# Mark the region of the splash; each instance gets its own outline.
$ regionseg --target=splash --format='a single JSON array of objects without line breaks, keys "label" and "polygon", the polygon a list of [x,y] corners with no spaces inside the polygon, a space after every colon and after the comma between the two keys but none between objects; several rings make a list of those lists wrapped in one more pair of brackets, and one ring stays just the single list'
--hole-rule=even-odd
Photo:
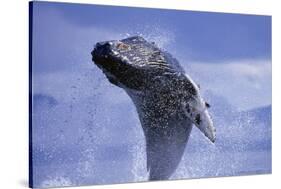
[{"label": "splash", "polygon": [[175,41],[175,34],[174,32],[163,27],[158,24],[154,24],[156,25],[148,25],[142,26],[144,25],[138,25],[134,30],[128,31],[128,32],[124,34],[120,34],[120,38],[125,38],[137,35],[143,37],[148,41],[153,42],[160,48],[165,50],[170,48],[171,46]]},{"label": "splash", "polygon": [[69,178],[60,176],[55,176],[57,177],[52,177],[43,181],[42,182],[40,186],[42,188],[55,187],[59,187],[64,186],[62,187],[69,186],[73,186],[74,184]]},{"label": "splash", "polygon": [[209,145],[207,141],[201,136],[198,130],[194,128],[183,157],[180,164],[171,179],[201,178],[206,177],[225,176],[229,176],[251,174],[266,173],[270,172],[271,161],[270,158],[270,148],[261,146],[267,145],[265,140],[270,140],[270,124],[266,122],[258,121],[259,120],[253,112],[229,112],[228,117],[217,114],[213,117],[217,126],[218,135],[218,139],[215,143],[215,145]]},{"label": "splash", "polygon": [[[139,124],[134,126],[133,130],[132,131],[133,138],[132,145],[129,151],[132,155],[132,166],[131,173],[133,177],[133,181],[136,182],[144,181],[148,180],[148,174],[146,166],[146,157],[145,138],[143,132],[141,128],[142,128],[140,124],[138,119],[135,119],[134,122]],[[135,113],[134,112],[135,116],[133,117],[137,118],[139,116]]]}]

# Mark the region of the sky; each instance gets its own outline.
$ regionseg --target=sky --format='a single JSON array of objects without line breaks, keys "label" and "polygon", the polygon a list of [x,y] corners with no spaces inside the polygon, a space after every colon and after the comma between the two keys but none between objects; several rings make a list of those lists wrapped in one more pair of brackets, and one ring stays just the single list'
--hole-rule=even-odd
[{"label": "sky", "polygon": [[[271,45],[271,16],[265,16],[168,10],[58,3],[34,2],[33,7],[32,65],[33,121],[33,142],[36,185],[47,186],[85,184],[139,181],[145,179],[145,164],[143,135],[135,108],[127,94],[121,89],[109,83],[103,73],[92,62],[91,52],[95,44],[100,41],[121,39],[135,35],[140,35],[172,54],[180,63],[186,72],[200,87],[203,98],[212,105],[210,111],[214,118],[218,134],[218,142],[215,147],[208,144],[197,130],[192,131],[191,142],[187,155],[194,153],[193,168],[189,159],[184,160],[180,169],[172,178],[190,178],[219,175],[229,175],[260,171],[268,172],[271,168],[268,151],[270,147],[263,152],[257,147],[247,153],[241,154],[241,149],[248,149],[248,144],[254,146],[268,146],[271,140],[270,117],[266,122],[253,118],[245,118],[226,123],[227,116],[234,118],[246,111],[272,115],[270,109],[272,92]],[[205,145],[199,153],[207,155],[196,160],[197,155],[194,151],[199,145]],[[107,174],[112,167],[124,172]],[[226,170],[213,172],[214,167]],[[227,149],[231,151],[222,155],[219,153]],[[117,164],[111,156],[119,157]],[[126,175],[129,169],[132,174],[122,177],[119,175]],[[215,112],[227,112],[231,115],[220,114]],[[234,147],[229,141],[236,141]],[[122,119],[125,114],[127,119]]]},{"label": "sky", "polygon": [[[231,14],[217,14],[205,12],[197,12],[172,10],[150,9],[122,7],[104,6],[95,6],[94,11],[92,6],[73,4],[55,4],[41,3],[45,5],[39,12],[51,10],[59,12],[60,16],[68,23],[83,28],[89,28],[93,27],[117,33],[121,33],[125,32],[131,34],[135,34],[139,32],[149,33],[154,31],[155,27],[164,32],[170,32],[177,48],[182,53],[190,53],[189,59],[200,61],[215,61],[215,62],[232,59],[248,59],[250,58],[271,59],[271,16],[263,16]],[[48,22],[54,22],[51,18]]]},{"label": "sky", "polygon": [[233,105],[240,109],[249,109],[260,106],[271,104],[271,16],[264,16],[200,12],[136,8],[106,6],[56,3],[36,2],[34,6],[34,36],[33,73],[54,74],[60,71],[69,74],[74,74],[78,70],[88,70],[95,69],[91,61],[91,52],[95,43],[99,41],[125,38],[132,35],[141,35],[150,41],[155,41],[159,46],[168,51],[179,60],[181,65],[185,68],[186,72],[194,78],[196,82],[203,86],[202,90],[209,91],[222,95],[229,99]]}]

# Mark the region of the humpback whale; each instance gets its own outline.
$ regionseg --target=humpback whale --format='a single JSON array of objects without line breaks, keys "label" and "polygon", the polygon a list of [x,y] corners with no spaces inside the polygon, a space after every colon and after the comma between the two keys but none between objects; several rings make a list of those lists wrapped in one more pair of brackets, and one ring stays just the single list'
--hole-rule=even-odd
[{"label": "humpback whale", "polygon": [[96,43],[94,49],[91,53],[93,62],[100,68],[107,78],[109,82],[119,87],[123,88],[132,100],[136,108],[143,130],[146,141],[147,170],[149,173],[149,180],[161,180],[168,179],[176,169],[181,159],[191,131],[194,124],[211,142],[215,143],[215,129],[208,110],[210,106],[201,96],[199,86],[185,72],[179,63],[172,55],[158,47],[155,43],[146,41],[143,37],[138,36],[134,36],[125,39],[100,42]]}]

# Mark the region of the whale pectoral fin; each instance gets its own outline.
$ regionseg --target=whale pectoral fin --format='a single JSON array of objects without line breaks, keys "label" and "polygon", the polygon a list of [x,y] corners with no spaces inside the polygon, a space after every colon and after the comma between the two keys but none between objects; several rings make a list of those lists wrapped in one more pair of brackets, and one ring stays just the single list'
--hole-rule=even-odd
[{"label": "whale pectoral fin", "polygon": [[182,108],[186,117],[188,117],[201,132],[213,143],[215,142],[216,136],[216,130],[213,124],[213,122],[207,109],[208,108],[211,106],[207,103],[198,103],[194,105],[190,105],[189,103],[182,103]]},{"label": "whale pectoral fin", "polygon": [[205,102],[202,97],[199,90],[200,86],[193,81],[188,75],[184,75],[187,76],[181,81],[183,82],[183,86],[182,91],[185,91],[184,95],[185,99],[181,101],[182,109],[184,112],[185,116],[189,118],[194,124],[210,141],[214,143],[216,139],[216,130],[213,124],[213,122],[209,113],[208,110],[210,107],[209,103]]},{"label": "whale pectoral fin", "polygon": [[147,168],[149,172],[149,180],[163,180],[168,179],[173,173],[176,169],[180,161],[182,156],[192,128],[192,124],[190,121],[182,120],[173,121],[165,127],[161,127],[161,125],[156,125],[158,126],[148,128],[146,134],[146,140],[147,162]]}]

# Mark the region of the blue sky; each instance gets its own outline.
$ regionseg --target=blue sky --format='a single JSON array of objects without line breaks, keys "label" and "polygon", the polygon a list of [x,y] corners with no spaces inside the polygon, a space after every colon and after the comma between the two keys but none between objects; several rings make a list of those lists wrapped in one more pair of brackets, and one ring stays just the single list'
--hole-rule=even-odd
[{"label": "blue sky", "polygon": [[[201,87],[202,96],[211,104],[210,112],[214,118],[218,134],[218,142],[212,147],[197,130],[193,129],[187,154],[179,170],[172,178],[190,178],[220,175],[229,175],[260,171],[268,172],[272,169],[268,145],[271,141],[271,118],[264,122],[255,117],[238,120],[234,118],[242,112],[261,108],[263,114],[269,115],[271,100],[271,79],[272,75],[271,62],[271,17],[263,16],[183,11],[104,6],[57,3],[35,2],[33,9],[33,69],[32,92],[34,96],[33,122],[34,174],[36,186],[48,186],[124,182],[146,180],[146,172],[144,152],[144,138],[135,108],[127,94],[121,89],[109,83],[103,73],[93,63],[90,54],[96,42],[115,39],[121,39],[133,35],[141,35],[148,40],[154,42],[177,58],[185,70]],[[230,112],[229,117],[215,114],[217,112]],[[244,149],[248,149],[252,145],[256,148],[240,153]],[[233,118],[234,122],[228,123],[226,118]],[[259,149],[261,143],[267,148]],[[197,153],[198,145],[203,146]],[[193,154],[192,162],[188,157]],[[198,153],[204,157],[198,159]],[[122,118],[126,114],[126,121]],[[118,161],[112,160],[116,156]]]},{"label": "blue sky", "polygon": [[[172,32],[175,36],[177,50],[181,50],[182,54],[188,51],[187,47],[192,48],[190,59],[200,61],[213,61],[217,62],[232,59],[260,58],[267,59],[271,58],[271,16],[244,15],[240,14],[230,14],[184,11],[173,10],[149,9],[124,7],[102,6],[90,6],[78,4],[48,3],[36,3],[40,6],[42,12],[52,10],[59,12],[65,21],[77,26],[78,27],[93,27],[102,28],[120,33],[125,32],[133,34],[145,28],[146,31],[139,32],[153,32],[155,26],[167,31]],[[48,22],[54,22],[50,18]]]},{"label": "blue sky", "polygon": [[[103,77],[92,63],[90,54],[95,43],[99,41],[125,38],[131,35],[141,35],[150,41],[154,41],[161,47],[167,50],[178,59],[187,72],[202,86],[202,91],[208,91],[226,97],[236,108],[247,109],[271,104],[271,17],[267,16],[215,13],[172,10],[150,9],[91,5],[41,2],[34,2],[34,41],[33,67],[34,73],[56,74],[60,78],[62,86],[56,87],[65,88],[63,82],[65,78],[58,72],[63,72],[67,75],[83,73],[93,70],[98,77]],[[46,79],[41,76],[35,86],[42,87],[41,81],[47,83]],[[50,89],[49,93],[56,91]],[[53,79],[54,76],[47,76]]]}]

